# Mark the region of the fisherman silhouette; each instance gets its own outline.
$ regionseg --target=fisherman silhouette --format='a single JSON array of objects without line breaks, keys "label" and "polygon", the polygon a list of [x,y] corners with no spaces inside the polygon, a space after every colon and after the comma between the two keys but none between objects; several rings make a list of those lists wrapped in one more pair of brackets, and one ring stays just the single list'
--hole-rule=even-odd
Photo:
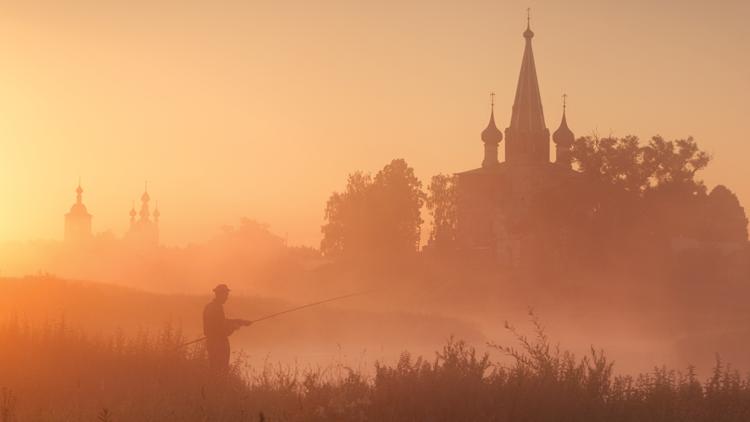
[{"label": "fisherman silhouette", "polygon": [[223,307],[228,298],[230,290],[226,284],[219,284],[213,290],[215,294],[215,298],[205,306],[203,314],[203,327],[206,340],[206,348],[208,353],[209,365],[212,372],[219,373],[225,373],[229,370],[230,350],[230,345],[228,337],[235,331],[241,327],[252,325],[251,321],[240,319],[226,319]]}]

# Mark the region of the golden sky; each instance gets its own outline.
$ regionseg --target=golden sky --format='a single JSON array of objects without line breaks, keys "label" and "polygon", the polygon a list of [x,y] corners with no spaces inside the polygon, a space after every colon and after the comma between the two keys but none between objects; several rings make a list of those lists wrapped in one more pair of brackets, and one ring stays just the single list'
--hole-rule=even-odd
[{"label": "golden sky", "polygon": [[0,28],[0,241],[37,238],[62,239],[63,215],[74,201],[77,179],[81,176],[95,231],[125,232],[132,200],[139,198],[145,179],[162,212],[162,240],[172,245],[206,238],[244,215],[270,223],[272,230],[288,237],[291,243],[317,245],[325,201],[331,192],[342,188],[347,174],[357,169],[376,171],[393,158],[405,158],[425,182],[433,174],[461,171],[480,166],[483,152],[479,134],[488,120],[488,92],[496,91],[496,118],[501,129],[507,126],[522,53],[526,7],[531,7],[535,54],[548,128],[554,130],[559,122],[562,93],[568,93],[568,121],[576,135],[600,134],[678,137],[692,136],[715,157],[704,177],[710,187],[721,182],[737,192],[745,205],[750,204],[750,151],[747,120],[750,85],[750,1],[473,1],[274,1],[134,1],[28,1],[3,6]]}]

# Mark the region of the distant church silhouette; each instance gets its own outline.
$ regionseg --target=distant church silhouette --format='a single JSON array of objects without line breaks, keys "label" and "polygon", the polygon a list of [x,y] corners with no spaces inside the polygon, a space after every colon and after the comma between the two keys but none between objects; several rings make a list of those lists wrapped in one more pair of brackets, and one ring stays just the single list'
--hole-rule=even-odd
[{"label": "distant church silhouette", "polygon": [[503,133],[496,127],[494,113],[494,92],[492,96],[489,124],[481,133],[481,139],[484,144],[484,157],[480,168],[458,173],[457,226],[457,243],[462,250],[483,251],[495,261],[514,267],[537,263],[546,256],[556,252],[548,250],[549,239],[542,238],[535,228],[535,223],[527,216],[531,202],[549,190],[577,180],[578,173],[571,169],[570,151],[575,138],[566,121],[565,103],[560,125],[551,138],[556,143],[556,161],[550,163],[550,133],[545,123],[532,46],[533,32],[527,19],[527,27],[524,33],[525,47],[509,126],[505,130],[505,162],[498,162],[498,147],[503,139]]},{"label": "distant church silhouette", "polygon": [[[142,202],[140,212],[136,212],[134,204],[130,211],[130,228],[123,239],[136,246],[157,246],[159,242],[159,220],[161,215],[157,205],[151,214],[149,203],[151,199],[146,186],[141,197]],[[79,181],[76,191],[76,203],[71,207],[70,212],[65,214],[64,241],[69,244],[83,244],[88,242],[93,238],[92,231],[92,216],[88,211],[82,200],[83,190]]]},{"label": "distant church silhouette", "polygon": [[159,224],[160,212],[157,205],[152,214],[150,211],[150,207],[149,203],[151,199],[146,185],[144,192],[141,196],[141,207],[139,212],[136,212],[134,204],[130,211],[130,228],[125,237],[127,241],[140,246],[156,246],[159,242]]},{"label": "distant church silhouette", "polygon": [[65,216],[64,235],[64,242],[72,244],[79,244],[87,242],[92,238],[92,216],[88,211],[82,200],[82,196],[83,190],[79,181],[76,191],[76,202]]}]

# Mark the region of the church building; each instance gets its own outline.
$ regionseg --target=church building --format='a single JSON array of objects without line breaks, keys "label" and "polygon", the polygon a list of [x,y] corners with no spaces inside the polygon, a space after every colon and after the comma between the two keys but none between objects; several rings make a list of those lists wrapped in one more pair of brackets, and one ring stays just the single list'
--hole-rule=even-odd
[{"label": "church building", "polygon": [[88,212],[86,207],[82,201],[82,196],[83,190],[79,182],[76,192],[76,202],[71,208],[69,212],[65,214],[64,235],[64,242],[71,244],[79,244],[84,243],[90,240],[92,236],[92,215]]},{"label": "church building", "polygon": [[125,239],[135,246],[157,246],[159,242],[159,224],[160,212],[157,205],[152,214],[150,210],[150,197],[147,187],[141,197],[141,204],[140,211],[136,212],[134,204],[130,211],[130,228],[126,235]]},{"label": "church building", "polygon": [[[560,125],[551,138],[555,145],[555,161],[550,160],[551,147],[550,132],[545,122],[532,46],[533,33],[528,23],[524,34],[525,46],[509,126],[502,133],[496,126],[494,112],[494,96],[488,125],[480,135],[485,148],[481,167],[457,174],[458,182],[456,240],[461,250],[478,252],[498,263],[512,267],[525,266],[534,262],[548,262],[548,258],[559,252],[564,230],[559,230],[552,240],[550,234],[542,230],[532,211],[548,193],[577,180],[578,173],[571,168],[570,152],[574,141],[574,135],[567,125],[564,106]],[[498,159],[498,148],[504,140],[505,159],[502,163]]]},{"label": "church building", "polygon": [[[147,187],[141,197],[141,205],[140,210],[136,212],[135,205],[130,211],[130,224],[128,232],[124,236],[125,241],[136,247],[151,246],[159,246],[159,220],[161,215],[157,204],[152,213],[150,203],[150,197]],[[87,243],[93,239],[92,228],[92,218],[82,200],[83,190],[79,182],[76,192],[76,202],[65,215],[64,234],[64,240],[67,244],[78,245]]]}]

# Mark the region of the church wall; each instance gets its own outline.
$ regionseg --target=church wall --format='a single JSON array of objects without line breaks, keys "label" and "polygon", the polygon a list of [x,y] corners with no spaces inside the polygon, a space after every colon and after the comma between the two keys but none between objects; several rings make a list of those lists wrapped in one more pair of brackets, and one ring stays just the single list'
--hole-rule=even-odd
[{"label": "church wall", "polygon": [[67,215],[65,219],[64,241],[73,243],[86,241],[92,238],[92,220],[91,215]]}]

